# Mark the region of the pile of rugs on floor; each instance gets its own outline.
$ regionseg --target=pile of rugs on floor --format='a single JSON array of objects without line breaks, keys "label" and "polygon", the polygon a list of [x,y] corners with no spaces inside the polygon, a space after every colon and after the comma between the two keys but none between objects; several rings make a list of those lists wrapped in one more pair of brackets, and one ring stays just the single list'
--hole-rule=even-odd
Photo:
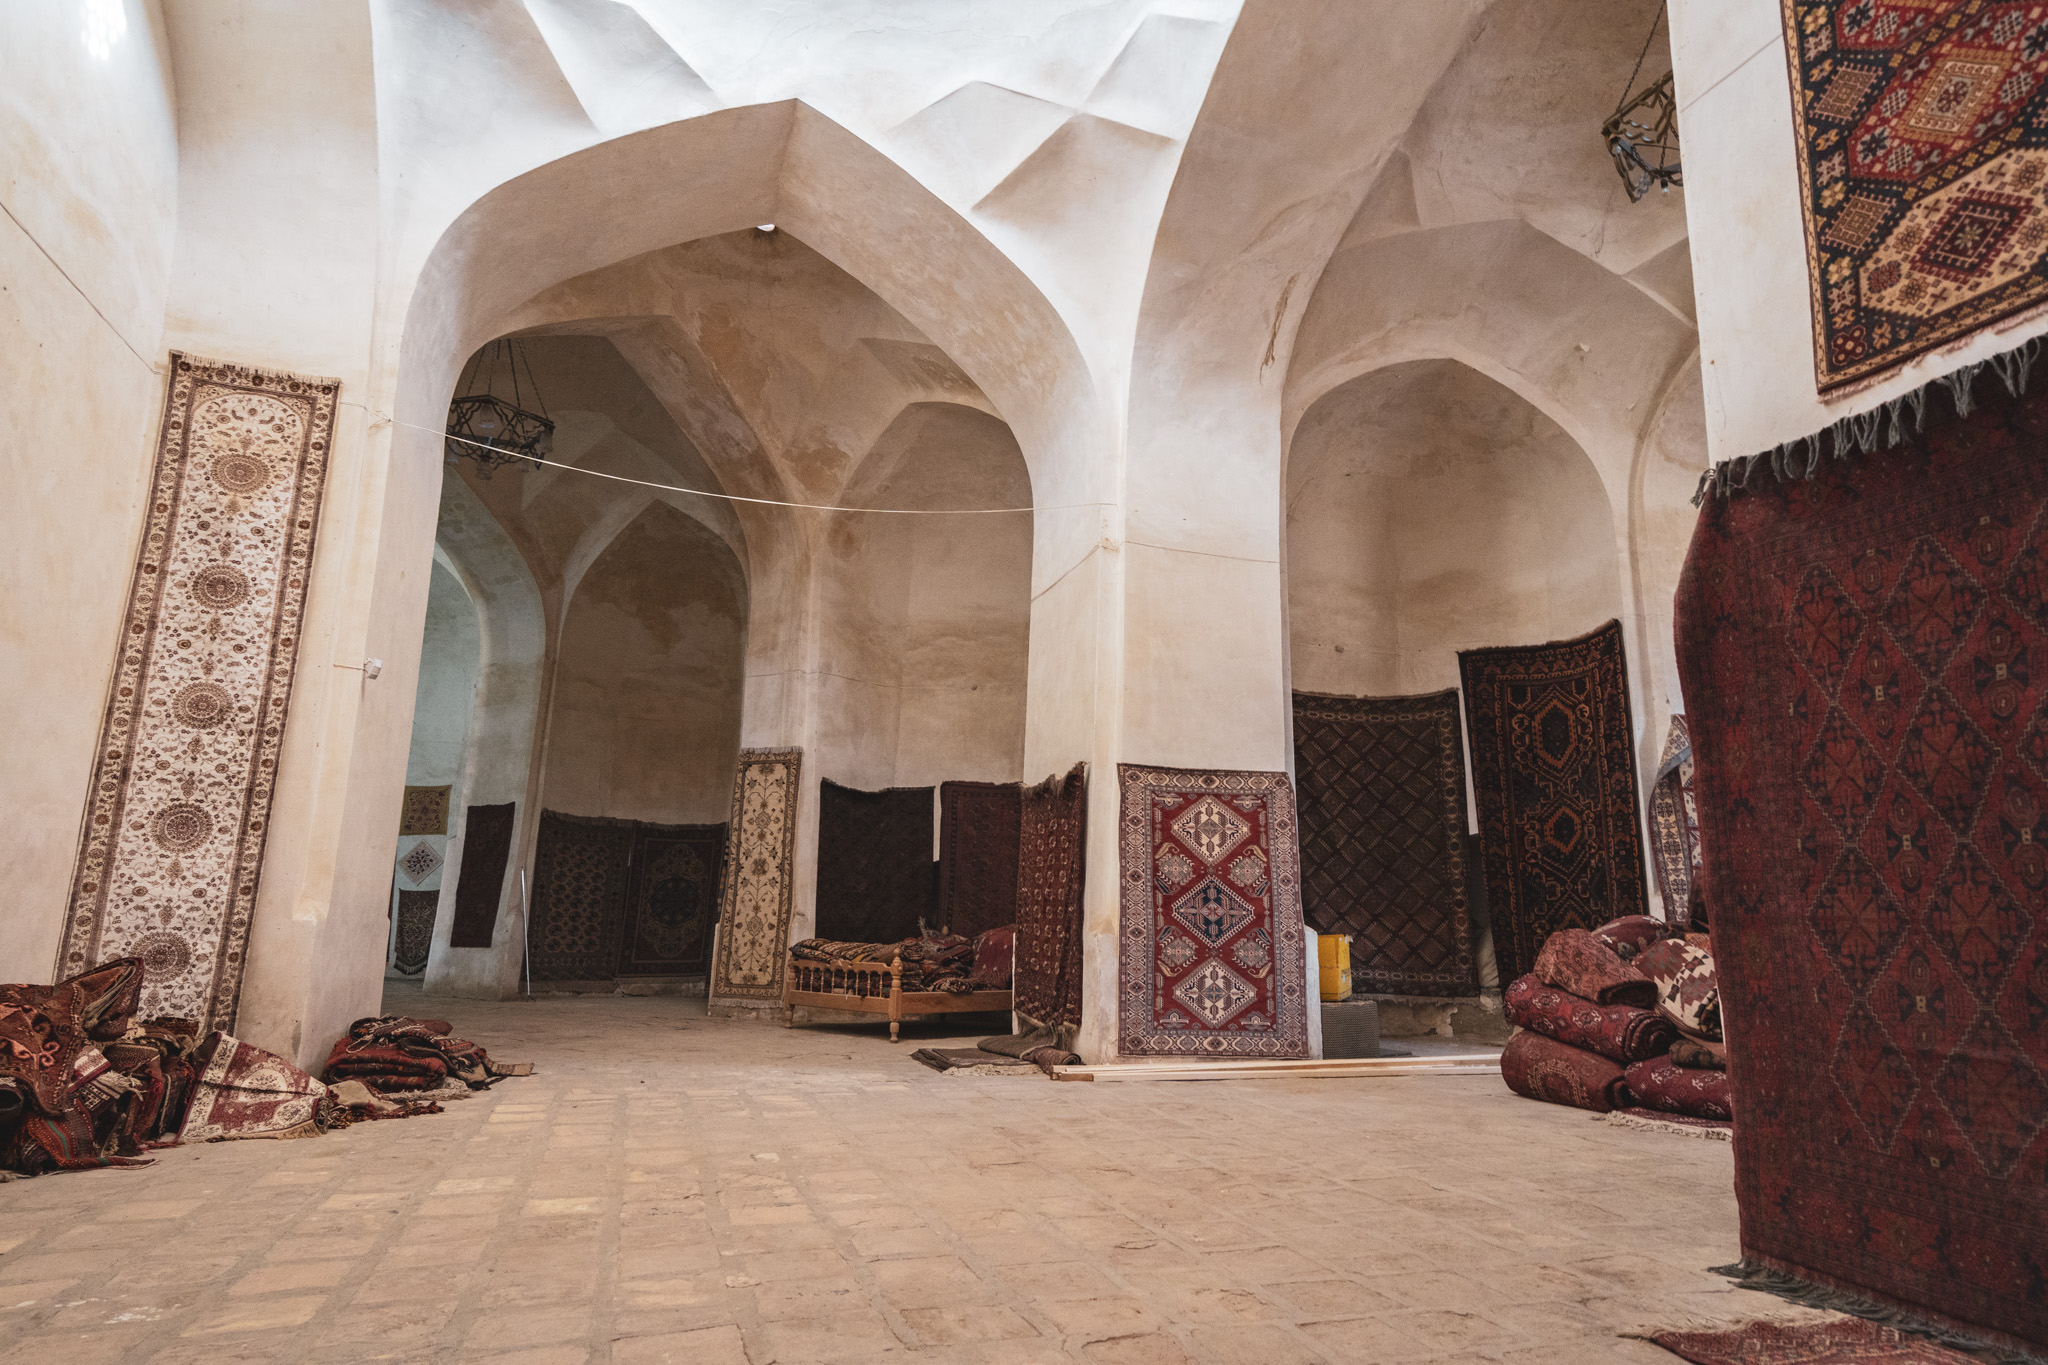
[{"label": "pile of rugs on floor", "polygon": [[891,963],[900,957],[903,965],[901,984],[904,992],[938,992],[963,996],[979,990],[1010,990],[1013,972],[1015,924],[984,931],[973,939],[958,935],[929,933],[884,943],[845,942],[815,938],[802,940],[789,950],[795,959],[828,963]]},{"label": "pile of rugs on floor", "polygon": [[921,1048],[912,1053],[912,1059],[946,1074],[1021,1076],[1040,1074],[1052,1076],[1054,1067],[1080,1064],[1079,1055],[1058,1046],[1054,1030],[1043,1029],[1025,1034],[996,1036],[985,1039],[974,1049],[940,1048]]},{"label": "pile of rugs on floor", "polygon": [[475,1044],[451,1036],[447,1022],[393,1017],[358,1020],[330,1056],[326,1084],[279,1057],[217,1030],[205,1034],[190,1020],[162,1016],[136,1021],[145,971],[141,959],[125,957],[54,985],[0,984],[0,1179],[49,1171],[149,1165],[147,1151],[184,1142],[309,1137],[355,1122],[441,1112],[439,1100],[463,1097],[503,1076],[531,1074],[531,1064],[497,1065]]},{"label": "pile of rugs on floor", "polygon": [[1669,926],[1648,916],[1629,916],[1590,932],[1573,927],[1549,936],[1530,973],[1514,981],[1504,994],[1507,1017],[1518,1029],[1502,1053],[1502,1075],[1511,1089],[1526,1097],[1622,1117],[1625,1122],[1688,1127],[1716,1136],[1730,1131],[1734,1116],[1727,1073],[1717,986],[1708,934],[1668,937]]}]

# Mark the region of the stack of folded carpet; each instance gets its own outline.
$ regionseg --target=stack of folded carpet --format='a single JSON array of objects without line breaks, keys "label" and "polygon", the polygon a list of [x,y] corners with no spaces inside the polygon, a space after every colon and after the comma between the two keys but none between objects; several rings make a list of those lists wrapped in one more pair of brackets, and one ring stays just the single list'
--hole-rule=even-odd
[{"label": "stack of folded carpet", "polygon": [[1550,937],[1531,972],[1511,984],[1504,996],[1508,1019],[1520,1029],[1502,1052],[1502,1074],[1517,1094],[1601,1113],[1621,1111],[1648,1117],[1720,1124],[1733,1121],[1712,960],[1704,935],[1669,939],[1664,923],[1632,915],[1591,931],[1567,929]]},{"label": "stack of folded carpet", "polygon": [[327,1086],[282,1058],[217,1030],[203,1037],[196,1021],[165,1016],[136,1021],[144,977],[143,962],[131,957],[107,963],[53,986],[0,984],[0,1172],[33,1176],[44,1171],[149,1165],[146,1151],[183,1142],[310,1136],[360,1120],[439,1112],[437,1103],[394,1103],[359,1085]]},{"label": "stack of folded carpet", "polygon": [[406,1095],[440,1090],[454,1082],[474,1091],[484,1089],[505,1077],[532,1075],[532,1063],[499,1064],[493,1061],[482,1046],[453,1036],[449,1021],[391,1016],[359,1018],[333,1047],[323,1073],[330,1085],[354,1081],[384,1095]]},{"label": "stack of folded carpet", "polygon": [[900,957],[903,963],[902,986],[905,991],[965,994],[984,989],[1005,990],[1010,988],[1015,928],[1012,924],[985,931],[974,939],[948,934],[926,934],[888,943],[855,943],[812,938],[795,943],[790,951],[796,959],[829,963],[867,963],[890,964]]}]

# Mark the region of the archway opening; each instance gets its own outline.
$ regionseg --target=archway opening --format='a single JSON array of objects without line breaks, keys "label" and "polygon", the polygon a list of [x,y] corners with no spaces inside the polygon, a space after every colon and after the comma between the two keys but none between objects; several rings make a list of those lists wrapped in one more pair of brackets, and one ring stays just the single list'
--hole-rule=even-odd
[{"label": "archway opening", "polygon": [[1485,915],[1483,875],[1459,691],[1461,650],[1538,644],[1583,634],[1620,614],[1621,571],[1608,500],[1592,460],[1555,421],[1497,382],[1456,361],[1425,359],[1369,372],[1319,397],[1296,427],[1288,457],[1286,566],[1298,784],[1302,798],[1304,901],[1311,928],[1353,935],[1353,981],[1387,1010],[1416,1011],[1415,1031],[1449,1031],[1458,1003],[1500,986]]}]

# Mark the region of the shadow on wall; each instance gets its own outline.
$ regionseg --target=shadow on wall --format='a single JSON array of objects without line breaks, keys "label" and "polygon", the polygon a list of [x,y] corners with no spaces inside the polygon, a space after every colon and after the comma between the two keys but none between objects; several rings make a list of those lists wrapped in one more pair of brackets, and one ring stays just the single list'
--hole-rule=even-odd
[{"label": "shadow on wall", "polygon": [[1320,398],[1297,426],[1288,455],[1287,571],[1292,681],[1295,690],[1354,695],[1403,695],[1459,686],[1459,649],[1544,642],[1581,633],[1621,613],[1621,568],[1607,496],[1592,461],[1558,424],[1502,385],[1455,360],[1427,360],[1392,366],[1353,379]]}]

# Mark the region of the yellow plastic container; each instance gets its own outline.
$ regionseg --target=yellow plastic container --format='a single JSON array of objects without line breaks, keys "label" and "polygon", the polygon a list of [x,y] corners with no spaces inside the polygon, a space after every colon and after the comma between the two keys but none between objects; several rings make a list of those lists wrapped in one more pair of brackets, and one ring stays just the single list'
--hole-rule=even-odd
[{"label": "yellow plastic container", "polygon": [[1317,941],[1321,999],[1326,1002],[1341,1001],[1349,998],[1352,993],[1350,952],[1351,936],[1338,934],[1319,934]]}]

